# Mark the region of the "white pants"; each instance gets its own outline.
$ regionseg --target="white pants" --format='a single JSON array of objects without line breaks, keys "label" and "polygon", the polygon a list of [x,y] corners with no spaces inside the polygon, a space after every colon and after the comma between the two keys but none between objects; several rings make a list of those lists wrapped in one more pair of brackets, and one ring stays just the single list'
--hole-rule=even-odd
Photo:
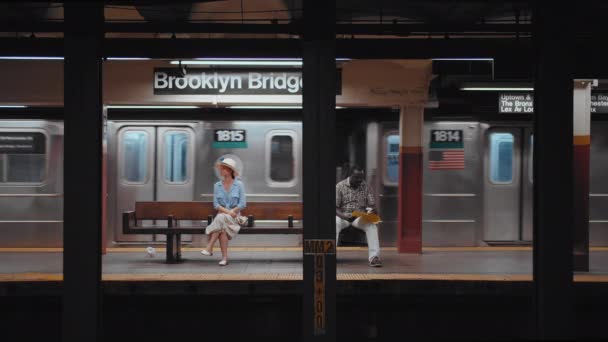
[{"label": "white pants", "polygon": [[360,218],[358,218],[352,223],[337,216],[336,217],[336,242],[337,244],[340,231],[346,228],[352,224],[353,227],[363,230],[366,234],[368,246],[368,256],[370,262],[374,256],[380,257],[380,250],[378,234],[377,225],[375,224],[360,224]]}]

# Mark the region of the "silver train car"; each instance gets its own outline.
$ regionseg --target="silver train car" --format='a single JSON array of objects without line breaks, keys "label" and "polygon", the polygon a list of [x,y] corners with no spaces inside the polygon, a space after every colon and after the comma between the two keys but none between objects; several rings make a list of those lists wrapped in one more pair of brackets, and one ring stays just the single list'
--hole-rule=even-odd
[{"label": "silver train car", "polygon": [[36,120],[1,120],[0,125],[0,247],[61,247],[63,239],[63,131],[62,121]]},{"label": "silver train car", "polygon": [[[108,120],[107,125],[107,245],[150,245],[163,242],[165,236],[123,235],[121,229],[121,212],[132,209],[135,201],[212,201],[212,186],[219,179],[213,166],[222,155],[234,158],[242,169],[241,177],[246,186],[249,201],[302,201],[302,124],[296,121]],[[424,126],[423,201],[423,246],[476,246],[510,244],[529,244],[532,239],[532,161],[533,135],[531,122],[426,121]],[[51,120],[0,120],[0,247],[60,247],[62,243],[63,180],[63,122]],[[336,148],[342,151],[335,170],[337,182],[345,177],[350,166],[358,164],[366,169],[367,180],[372,186],[383,222],[379,231],[382,246],[395,246],[397,237],[398,125],[397,121],[369,119],[354,122],[347,132],[337,136]],[[590,196],[590,246],[608,246],[608,180],[603,175],[608,168],[608,122],[594,120],[592,124]],[[435,129],[463,131],[465,169],[460,170],[430,170],[428,158],[430,132]],[[281,235],[242,235],[231,243],[235,246],[292,246],[301,244],[301,236]],[[355,230],[345,230],[341,244],[365,244],[365,235]],[[183,236],[184,243],[199,247],[207,240],[201,235]],[[245,134],[241,141],[218,142],[218,136]]]},{"label": "silver train car", "polygon": [[[166,236],[134,235],[123,235],[121,231],[121,213],[132,209],[135,201],[196,201],[211,202],[213,198],[213,184],[219,180],[214,164],[221,157],[232,157],[241,171],[240,177],[246,186],[248,201],[265,202],[302,201],[301,122],[233,121],[183,121],[179,122],[161,121],[109,121],[108,126],[108,240],[115,244],[163,242]],[[301,237],[296,235],[244,235],[233,241],[233,245],[261,246],[274,245],[293,245],[301,243]],[[200,244],[207,240],[202,235],[182,236],[182,241]],[[241,141],[218,141],[218,135],[231,134],[243,135]]]}]

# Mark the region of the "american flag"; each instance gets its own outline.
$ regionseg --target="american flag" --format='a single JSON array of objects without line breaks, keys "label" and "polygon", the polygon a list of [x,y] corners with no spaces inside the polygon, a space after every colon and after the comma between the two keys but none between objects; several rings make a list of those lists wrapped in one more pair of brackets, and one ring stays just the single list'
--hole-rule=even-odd
[{"label": "american flag", "polygon": [[458,150],[448,150],[430,151],[429,156],[429,168],[432,170],[465,169],[464,150],[460,149]]}]

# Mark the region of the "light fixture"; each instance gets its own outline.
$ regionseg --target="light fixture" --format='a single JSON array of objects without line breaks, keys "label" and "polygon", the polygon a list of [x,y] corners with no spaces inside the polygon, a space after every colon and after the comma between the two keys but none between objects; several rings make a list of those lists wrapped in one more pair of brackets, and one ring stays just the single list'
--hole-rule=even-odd
[{"label": "light fixture", "polygon": [[290,105],[281,106],[255,105],[236,105],[234,106],[227,106],[227,108],[234,109],[302,109],[302,106],[297,105],[289,106]]},{"label": "light fixture", "polygon": [[463,82],[460,86],[459,90],[468,91],[535,91],[531,83],[513,82]]},{"label": "light fixture", "polygon": [[0,108],[26,108],[29,106],[23,105],[0,105]]},{"label": "light fixture", "polygon": [[494,59],[492,58],[433,58],[430,60],[435,61],[494,61]]},{"label": "light fixture", "polygon": [[[56,56],[50,57],[52,56],[0,56],[0,60],[63,60],[64,58],[65,57]],[[150,58],[142,57],[107,57],[107,60],[150,60]]]},{"label": "light fixture", "polygon": [[128,60],[150,60],[150,58],[142,57],[107,57],[107,60],[115,60],[119,61]]},{"label": "light fixture", "polygon": [[460,90],[467,91],[533,91],[534,89],[535,88],[525,87],[493,87],[487,86],[489,87],[461,87]]},{"label": "light fixture", "polygon": [[[302,58],[263,58],[259,59],[245,58],[198,58],[193,60],[182,60],[180,64],[187,65],[204,65],[227,66],[302,66]],[[170,64],[175,65],[179,65],[181,61],[171,61]],[[336,61],[346,61],[351,59],[341,58],[337,58]]]},{"label": "light fixture", "polygon": [[194,109],[199,108],[199,106],[189,105],[110,105],[106,107],[109,109]]},{"label": "light fixture", "polygon": [[62,60],[65,58],[61,57],[55,57],[45,56],[47,57],[39,56],[0,56],[0,60]]},{"label": "light fixture", "polygon": [[[302,109],[302,105],[281,105],[277,106],[265,105],[234,105],[232,106],[227,106],[227,108],[234,109]],[[345,108],[340,106],[336,106],[335,109],[340,109]]]}]

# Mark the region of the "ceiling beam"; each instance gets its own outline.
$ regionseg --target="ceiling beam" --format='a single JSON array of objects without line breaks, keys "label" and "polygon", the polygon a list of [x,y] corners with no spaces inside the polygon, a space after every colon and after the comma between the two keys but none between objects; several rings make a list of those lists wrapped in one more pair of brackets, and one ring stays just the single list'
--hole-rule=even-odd
[{"label": "ceiling beam", "polygon": [[[259,34],[291,34],[298,35],[302,33],[302,27],[299,22],[281,23],[264,19],[265,23],[207,23],[185,22],[174,23],[154,22],[105,22],[104,27],[104,32],[139,33],[236,33]],[[359,23],[342,23],[336,24],[336,34],[379,35],[402,35],[435,33],[440,34],[448,33],[452,34],[463,33],[501,33],[510,34],[531,32],[532,28],[531,24],[427,24],[419,23],[413,24],[400,22],[402,23],[365,24]],[[1,22],[0,27],[0,32],[63,32],[65,28],[63,22]]]},{"label": "ceiling beam", "polygon": [[[529,56],[532,51],[531,39],[463,39],[336,39],[336,56],[345,58],[380,59],[401,58],[406,59],[443,58],[490,58],[500,56]],[[215,57],[301,57],[301,41],[297,39],[150,39],[105,38],[104,43],[104,55],[115,57],[180,58]],[[0,38],[1,49],[0,56],[63,56],[63,38]]]}]

